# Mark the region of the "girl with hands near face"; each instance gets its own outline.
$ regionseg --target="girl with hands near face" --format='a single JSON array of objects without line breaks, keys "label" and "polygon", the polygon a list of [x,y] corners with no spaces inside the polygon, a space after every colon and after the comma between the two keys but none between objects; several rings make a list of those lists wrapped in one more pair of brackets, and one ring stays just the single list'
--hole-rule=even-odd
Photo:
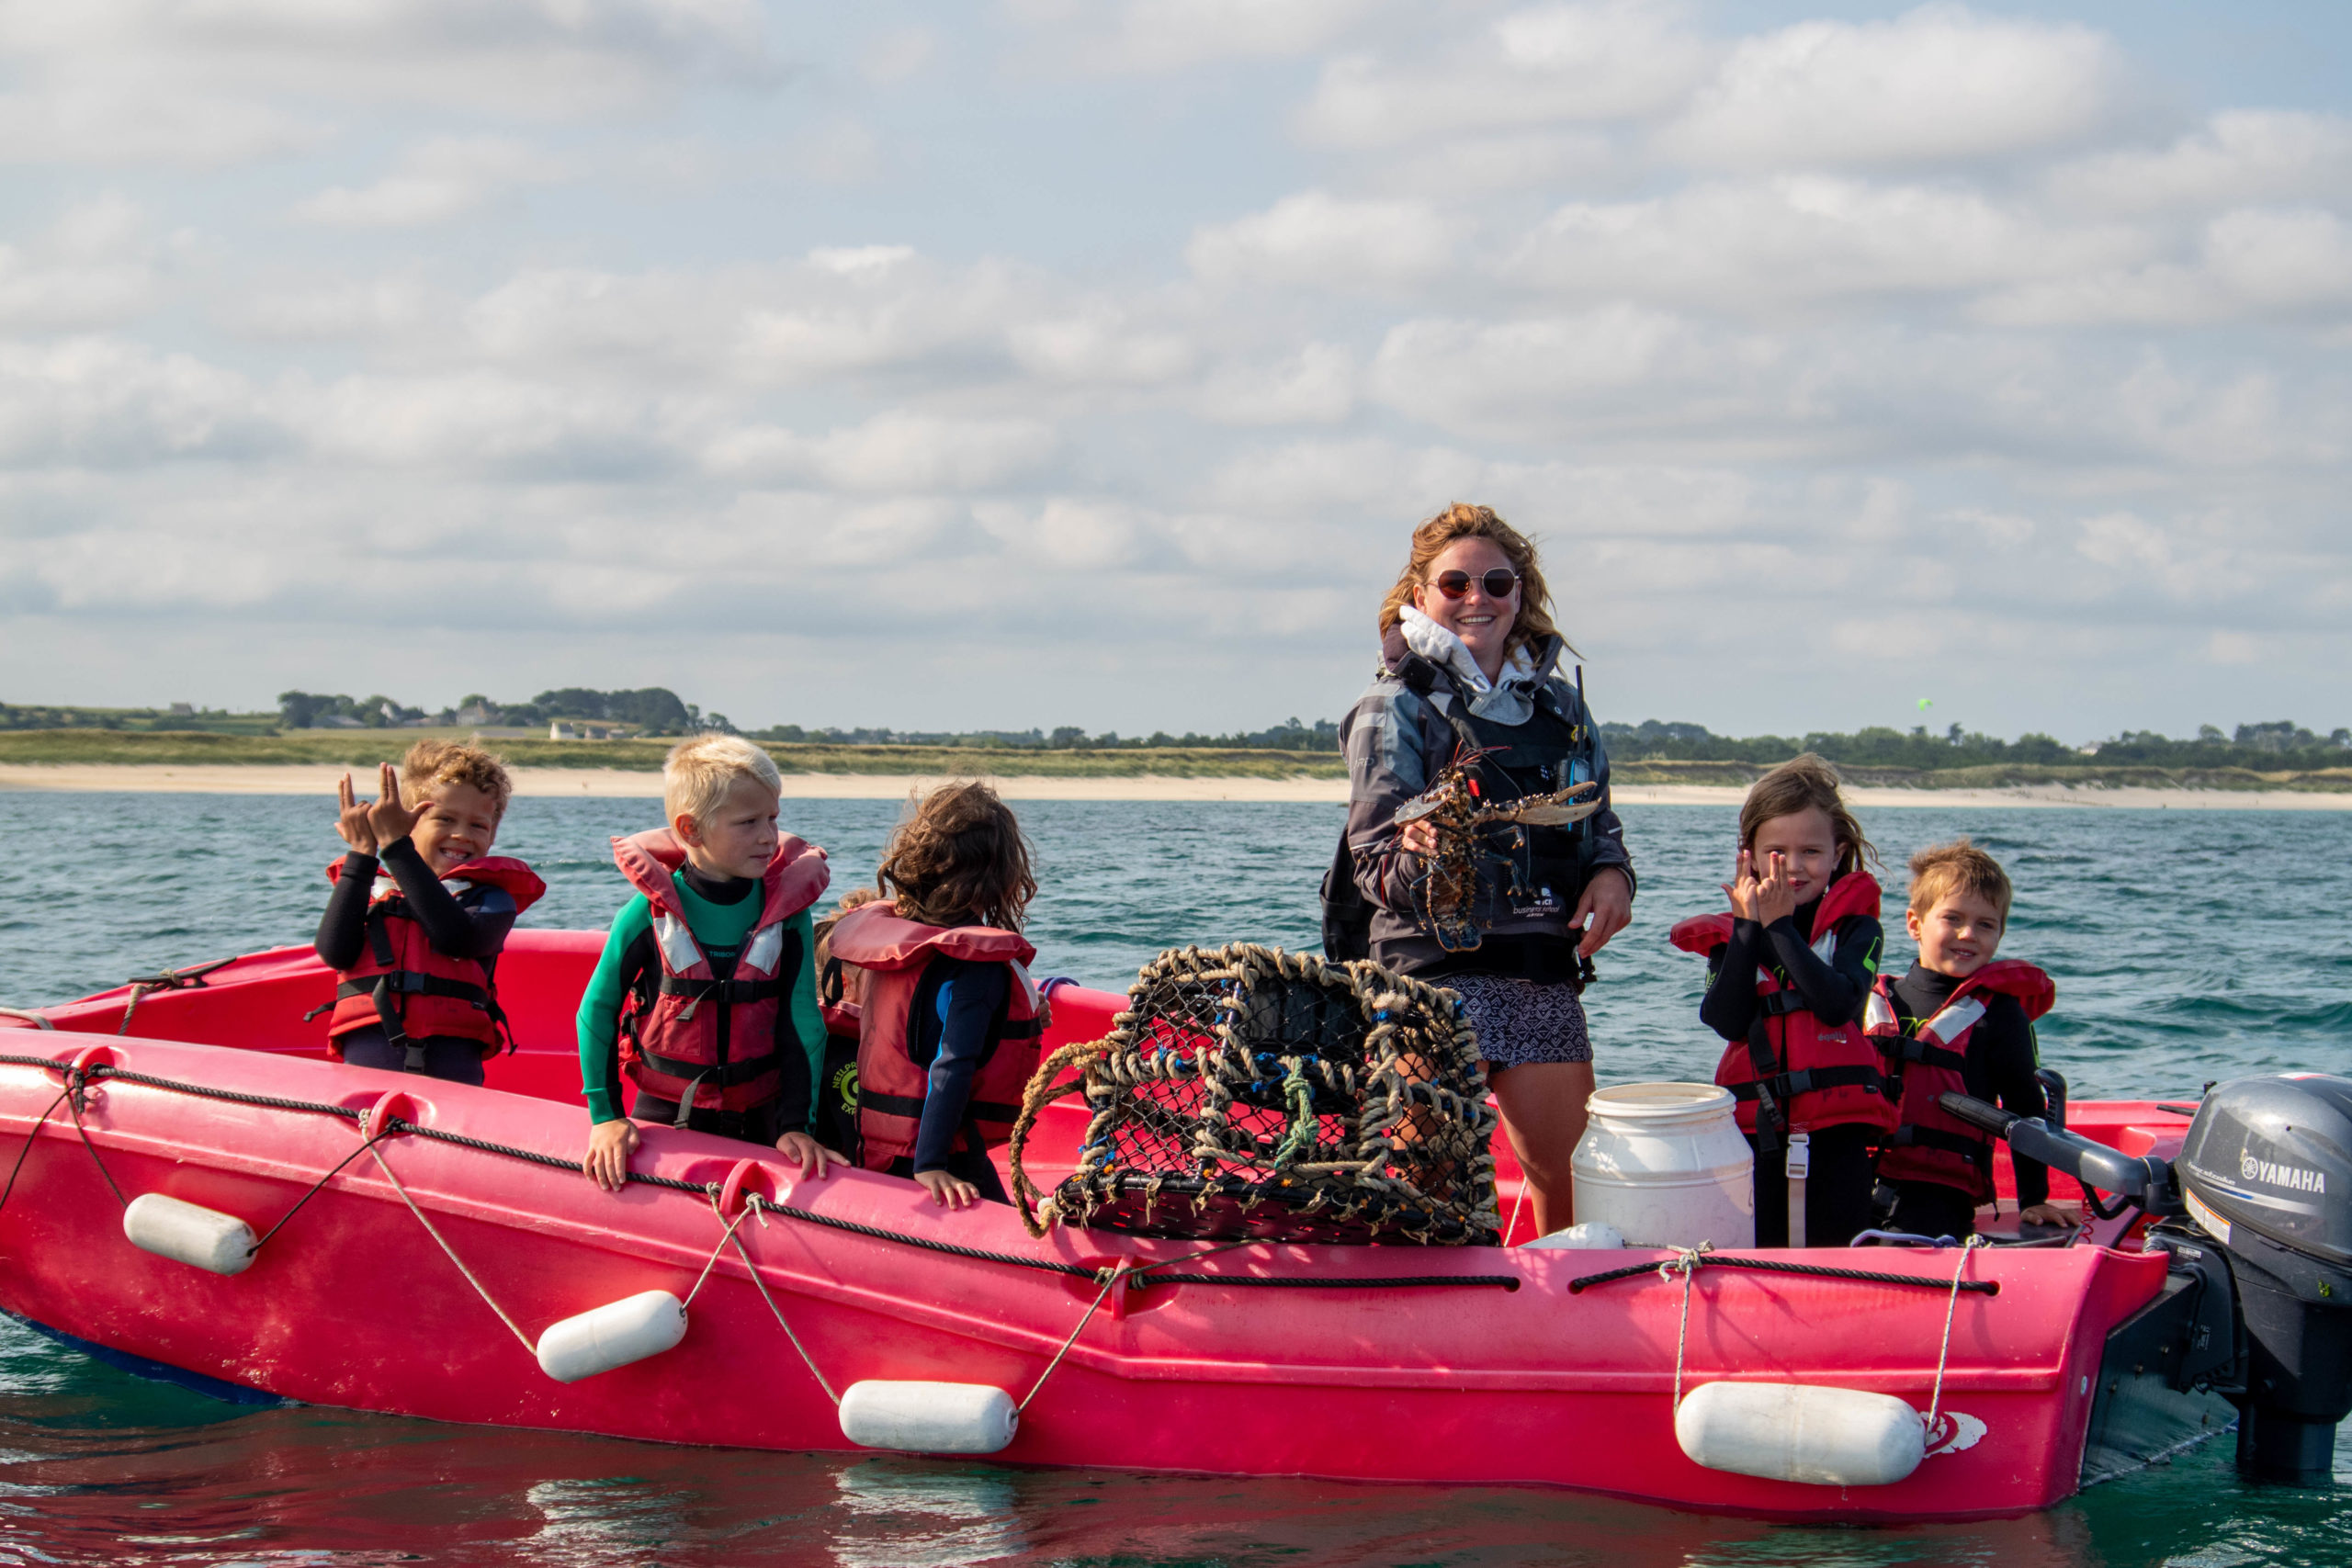
[{"label": "girl with hands near face", "polygon": [[[1881,889],[1862,866],[1871,847],[1839,795],[1837,774],[1810,753],[1770,772],[1753,787],[1739,815],[1740,838],[1725,913],[1681,921],[1671,932],[1676,947],[1708,957],[1710,976],[1700,1018],[1727,1043],[1714,1077],[1736,1095],[1738,1122],[1757,1153],[1757,1238],[1758,1246],[1790,1245],[1792,1192],[1804,1193],[1804,1245],[1841,1246],[1871,1223],[1874,1148],[1895,1123],[1875,1049],[1860,1022],[1875,980],[1883,935],[1880,922]],[[1790,1138],[1806,1139],[1808,1170],[1799,1183],[1785,1164]]]}]

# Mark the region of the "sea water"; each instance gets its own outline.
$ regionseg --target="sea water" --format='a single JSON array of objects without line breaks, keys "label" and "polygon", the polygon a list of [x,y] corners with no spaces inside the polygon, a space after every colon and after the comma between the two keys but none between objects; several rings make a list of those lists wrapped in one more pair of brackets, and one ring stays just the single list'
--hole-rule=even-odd
[{"label": "sea water", "polygon": [[[2352,1562],[2352,1494],[2248,1487],[2235,1478],[2226,1438],[2024,1519],[1910,1529],[1817,1529],[1719,1519],[1563,1494],[1024,1471],[984,1464],[686,1450],[581,1437],[462,1427],[312,1407],[236,1407],[124,1373],[0,1322],[0,1563],[831,1562],[853,1568],[1002,1562],[1121,1564],[1777,1564],[2193,1565]],[[2208,1080],[2291,1067],[2352,1072],[2352,814],[1929,808],[1877,811],[1865,823],[1892,869],[1919,846],[1966,832],[2005,862],[2020,890],[2004,954],[2040,963],[2058,979],[2058,1008],[2041,1028],[2042,1054],[2083,1098],[2192,1095]],[[0,794],[0,1003],[60,1001],[162,968],[308,939],[324,900],[323,864],[338,851],[328,802],[246,796]],[[1341,818],[1337,807],[1051,802],[1022,804],[1043,885],[1031,924],[1042,969],[1114,990],[1163,947],[1244,940],[1311,949],[1318,928],[1315,889]],[[1600,955],[1601,983],[1589,994],[1600,1081],[1709,1077],[1717,1051],[1695,1021],[1702,966],[1665,943],[1673,919],[1723,907],[1734,825],[1730,809],[1632,807],[1623,815],[1643,887],[1633,925]],[[524,799],[498,847],[538,866],[551,888],[526,925],[600,926],[625,896],[605,841],[658,819],[650,801]],[[837,889],[867,880],[899,807],[888,802],[787,802],[786,827],[831,851]],[[1909,962],[1898,913],[1890,923],[1889,965]],[[2338,1445],[2337,1475],[2352,1483],[2350,1439]]]}]

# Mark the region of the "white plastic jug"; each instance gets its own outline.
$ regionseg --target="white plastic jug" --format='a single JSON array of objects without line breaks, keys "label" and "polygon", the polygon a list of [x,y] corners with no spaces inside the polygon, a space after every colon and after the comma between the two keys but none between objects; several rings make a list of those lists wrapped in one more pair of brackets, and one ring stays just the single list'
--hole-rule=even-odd
[{"label": "white plastic jug", "polygon": [[1719,1249],[1752,1248],[1755,1240],[1753,1154],[1736,1122],[1730,1091],[1710,1084],[1668,1082],[1623,1085],[1599,1090],[1588,1101],[1590,1121],[1572,1156],[1576,1219],[1614,1226],[1634,1247],[1688,1247],[1706,1240]]}]

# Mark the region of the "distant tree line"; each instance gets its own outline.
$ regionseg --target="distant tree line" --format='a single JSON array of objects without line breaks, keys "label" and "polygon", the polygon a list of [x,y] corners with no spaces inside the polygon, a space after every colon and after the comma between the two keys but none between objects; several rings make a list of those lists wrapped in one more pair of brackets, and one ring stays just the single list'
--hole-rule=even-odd
[{"label": "distant tree line", "polygon": [[361,727],[373,728],[433,726],[532,727],[564,720],[628,725],[648,735],[678,735],[708,730],[735,732],[724,714],[704,714],[697,705],[685,703],[667,688],[608,691],[566,687],[542,692],[526,703],[499,703],[481,694],[467,694],[456,706],[431,713],[376,694],[356,700],[348,695],[288,691],[278,696],[281,727],[290,729]]},{"label": "distant tree line", "polygon": [[2173,769],[2233,767],[2270,771],[2312,771],[2352,765],[2352,729],[2338,728],[2324,737],[2288,721],[2239,725],[2233,736],[2207,724],[2191,739],[2173,739],[2154,731],[2126,731],[2111,739],[2073,748],[2046,734],[2028,733],[2011,742],[1951,725],[1939,736],[1922,726],[1906,732],[1887,727],[1867,728],[1853,733],[1813,732],[1801,737],[1732,738],[1713,735],[1700,725],[1651,720],[1636,725],[1603,724],[1602,738],[1612,758],[1626,761],[1710,761],[1773,764],[1807,750],[1848,765],[1937,771],[2004,764],[2079,764],[2088,755],[2103,765],[2143,765]]},{"label": "distant tree line", "polygon": [[963,748],[1080,751],[1154,749],[1258,750],[1334,752],[1339,750],[1337,724],[1326,718],[1308,725],[1295,717],[1262,731],[1216,734],[1156,732],[1147,737],[1124,737],[1114,731],[1091,735],[1079,727],[1011,731],[931,732],[875,728],[806,728],[797,725],[781,725],[751,733],[753,739],[781,744],[958,746]]}]

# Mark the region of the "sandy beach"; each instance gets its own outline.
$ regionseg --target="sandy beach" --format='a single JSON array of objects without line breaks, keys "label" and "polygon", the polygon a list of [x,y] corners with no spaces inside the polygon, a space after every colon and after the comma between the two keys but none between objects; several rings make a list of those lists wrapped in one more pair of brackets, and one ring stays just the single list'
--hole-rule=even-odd
[{"label": "sandy beach", "polygon": [[[1926,790],[1856,787],[1847,794],[1860,807],[2352,810],[2352,793],[2213,791],[2041,786],[1998,790]],[[297,795],[330,795],[344,770],[334,766],[0,764],[0,791],[183,793]],[[1154,776],[1062,777],[1008,775],[991,779],[1006,798],[1014,800],[1343,802],[1348,795],[1345,780]],[[637,798],[659,796],[659,774],[636,770],[521,768],[514,771],[518,795]],[[942,781],[917,775],[786,773],[783,778],[786,798],[901,799]],[[1736,786],[1618,785],[1614,797],[1623,805],[1736,806],[1745,793]]]}]

